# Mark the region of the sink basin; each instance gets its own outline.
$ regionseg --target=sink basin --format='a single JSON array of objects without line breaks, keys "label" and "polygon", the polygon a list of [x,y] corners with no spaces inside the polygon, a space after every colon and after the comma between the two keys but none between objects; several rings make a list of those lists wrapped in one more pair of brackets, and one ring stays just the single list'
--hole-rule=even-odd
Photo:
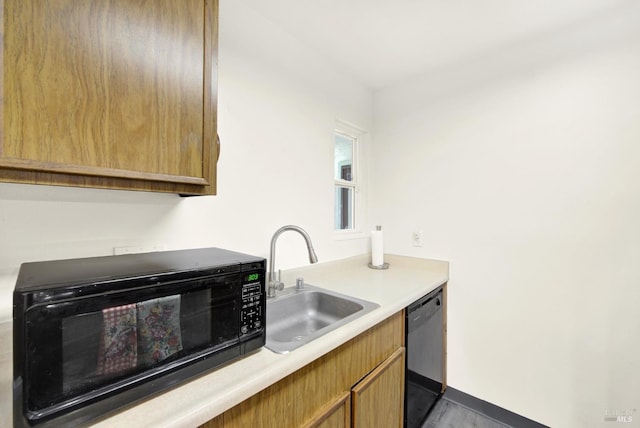
[{"label": "sink basin", "polygon": [[380,306],[374,303],[310,285],[305,283],[305,289],[296,291],[295,287],[288,288],[279,293],[277,297],[267,300],[267,308],[266,347],[277,353],[287,353],[371,311]]}]

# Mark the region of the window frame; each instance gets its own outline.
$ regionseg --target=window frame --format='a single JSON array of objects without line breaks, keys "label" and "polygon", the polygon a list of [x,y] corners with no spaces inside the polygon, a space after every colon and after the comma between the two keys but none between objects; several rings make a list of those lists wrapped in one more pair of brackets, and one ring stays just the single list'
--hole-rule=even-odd
[{"label": "window frame", "polygon": [[[360,128],[345,121],[337,120],[332,134],[333,150],[333,164],[332,171],[334,184],[333,199],[333,210],[332,227],[335,240],[340,240],[364,238],[364,227],[366,223],[364,207],[366,203],[366,186],[365,173],[366,169],[364,152],[366,145],[365,140],[366,132]],[[336,178],[335,170],[336,165],[335,141],[337,134],[353,141],[352,176],[351,181]],[[336,204],[336,190],[338,187],[353,189],[353,209],[351,213],[352,221],[352,228],[348,229],[336,229],[336,217],[338,208]]]}]

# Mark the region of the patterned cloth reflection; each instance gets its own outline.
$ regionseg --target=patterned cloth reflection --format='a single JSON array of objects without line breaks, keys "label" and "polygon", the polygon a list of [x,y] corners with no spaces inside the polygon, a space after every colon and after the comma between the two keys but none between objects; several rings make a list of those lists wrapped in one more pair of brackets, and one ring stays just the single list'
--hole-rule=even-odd
[{"label": "patterned cloth reflection", "polygon": [[139,364],[146,366],[152,365],[167,358],[183,349],[180,327],[180,295],[176,295],[155,299],[148,300],[137,304],[138,330],[138,344]]},{"label": "patterned cloth reflection", "polygon": [[137,335],[136,304],[129,304],[116,307],[107,308],[102,311],[103,317],[103,328],[98,357],[98,361],[96,373],[99,375],[110,374],[116,374],[124,372],[132,368],[136,367],[138,358],[137,349]]}]

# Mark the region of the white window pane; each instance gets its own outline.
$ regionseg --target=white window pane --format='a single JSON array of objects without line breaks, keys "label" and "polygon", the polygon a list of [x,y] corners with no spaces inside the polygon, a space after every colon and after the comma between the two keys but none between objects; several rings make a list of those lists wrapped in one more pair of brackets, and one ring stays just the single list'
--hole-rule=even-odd
[{"label": "white window pane", "polygon": [[340,186],[336,186],[335,197],[335,215],[334,228],[337,230],[343,230],[354,229],[354,192],[353,188]]},{"label": "white window pane", "polygon": [[353,159],[354,143],[353,139],[336,133],[335,138],[335,144],[334,148],[335,156],[334,155],[335,163],[335,179],[349,181],[353,181]]}]

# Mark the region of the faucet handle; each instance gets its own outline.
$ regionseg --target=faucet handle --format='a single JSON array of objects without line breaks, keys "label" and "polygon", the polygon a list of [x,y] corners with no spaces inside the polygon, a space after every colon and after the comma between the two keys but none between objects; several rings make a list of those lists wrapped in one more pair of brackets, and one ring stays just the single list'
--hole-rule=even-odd
[{"label": "faucet handle", "polygon": [[296,279],[296,290],[303,290],[305,285],[304,282],[304,278],[301,277]]},{"label": "faucet handle", "polygon": [[279,269],[278,272],[277,280],[275,286],[278,291],[280,291],[284,289],[284,284],[281,280],[281,269]]}]

